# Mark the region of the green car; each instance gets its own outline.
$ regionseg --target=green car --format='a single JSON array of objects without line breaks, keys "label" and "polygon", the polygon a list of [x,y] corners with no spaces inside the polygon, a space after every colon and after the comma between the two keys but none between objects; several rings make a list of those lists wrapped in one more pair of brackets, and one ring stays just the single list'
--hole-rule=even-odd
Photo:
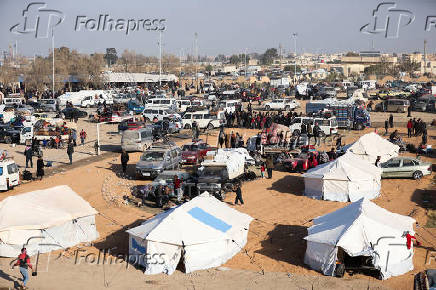
[{"label": "green car", "polygon": [[382,172],[382,178],[406,178],[421,179],[425,175],[431,174],[432,170],[432,164],[430,163],[421,161],[421,160],[409,157],[397,157],[391,159],[386,162],[381,164]]}]

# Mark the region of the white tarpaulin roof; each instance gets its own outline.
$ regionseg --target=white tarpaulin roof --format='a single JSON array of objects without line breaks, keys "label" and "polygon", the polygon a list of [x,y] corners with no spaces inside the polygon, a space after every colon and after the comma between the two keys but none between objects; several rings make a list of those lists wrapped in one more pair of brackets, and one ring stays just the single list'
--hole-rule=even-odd
[{"label": "white tarpaulin roof", "polygon": [[90,204],[77,194],[68,186],[64,185],[35,191],[8,197],[0,203],[0,232],[11,230],[26,230],[45,229],[65,223],[67,221],[83,217],[97,214],[97,212]]},{"label": "white tarpaulin roof", "polygon": [[354,143],[348,148],[347,152],[351,152],[357,155],[363,159],[367,160],[372,163],[374,163],[378,155],[381,157],[381,162],[384,162],[394,157],[397,157],[399,152],[399,146],[396,145],[383,138],[376,133],[372,132],[373,133],[366,134],[361,137]]},{"label": "white tarpaulin roof", "polygon": [[128,233],[148,240],[177,245],[191,245],[205,243],[213,241],[232,238],[232,233],[248,227],[253,218],[230,207],[207,193],[206,192],[188,202],[157,215],[153,218],[143,223],[142,225],[127,231]]},{"label": "white tarpaulin roof", "polygon": [[[129,236],[129,256],[138,258],[139,264],[146,268],[145,274],[156,274],[161,273],[172,274],[182,258],[186,273],[218,266],[222,264],[239,252],[246,243],[249,225],[253,218],[232,208],[205,192],[186,203],[157,215],[140,226],[128,230]],[[163,262],[155,263],[139,258],[145,255],[152,257],[158,255]]]},{"label": "white tarpaulin roof", "polygon": [[356,156],[352,153],[347,153],[342,156],[330,162],[318,166],[309,170],[303,175],[305,183],[305,195],[321,199],[339,201],[345,202],[349,200],[356,201],[363,197],[370,199],[377,197],[380,192],[381,169],[366,161]]},{"label": "white tarpaulin roof", "polygon": [[[159,74],[134,73],[118,72],[106,72],[102,75],[104,76],[104,81],[110,83],[155,83],[159,82]],[[173,74],[163,74],[160,76],[160,80],[164,82],[172,81],[176,81],[179,79]]]},{"label": "white tarpaulin roof", "polygon": [[349,256],[372,256],[374,265],[381,270],[384,278],[403,274],[413,268],[413,249],[407,249],[404,233],[408,231],[413,234],[414,219],[387,211],[368,200],[362,199],[336,211],[314,219],[313,226],[308,229],[308,234],[305,238],[308,242],[308,248],[306,252],[305,262],[315,269],[322,270],[324,274],[331,275],[336,261],[337,248],[341,247]]}]

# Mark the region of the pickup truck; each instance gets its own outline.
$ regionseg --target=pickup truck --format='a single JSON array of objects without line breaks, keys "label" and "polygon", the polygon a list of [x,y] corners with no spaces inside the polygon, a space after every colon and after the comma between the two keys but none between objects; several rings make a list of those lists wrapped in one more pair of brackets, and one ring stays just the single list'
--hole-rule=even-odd
[{"label": "pickup truck", "polygon": [[265,103],[264,105],[264,109],[268,111],[271,110],[284,110],[289,111],[299,107],[300,106],[298,102],[295,100],[287,98],[282,98],[284,99],[275,99],[270,102]]}]

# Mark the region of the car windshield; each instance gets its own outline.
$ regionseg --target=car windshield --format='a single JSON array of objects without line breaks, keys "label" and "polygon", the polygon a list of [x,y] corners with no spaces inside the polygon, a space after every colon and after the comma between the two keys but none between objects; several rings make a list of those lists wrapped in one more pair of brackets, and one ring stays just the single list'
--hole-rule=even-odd
[{"label": "car windshield", "polygon": [[19,170],[16,164],[17,163],[10,163],[12,164],[7,165],[7,170],[9,175],[10,174],[17,173]]},{"label": "car windshield", "polygon": [[224,166],[205,166],[201,174],[201,176],[226,176],[227,170],[228,169]]},{"label": "car windshield", "polygon": [[141,158],[142,161],[162,161],[164,158],[164,153],[162,152],[147,152],[143,154]]},{"label": "car windshield", "polygon": [[196,145],[185,145],[182,147],[182,151],[194,151],[198,150],[198,146]]}]

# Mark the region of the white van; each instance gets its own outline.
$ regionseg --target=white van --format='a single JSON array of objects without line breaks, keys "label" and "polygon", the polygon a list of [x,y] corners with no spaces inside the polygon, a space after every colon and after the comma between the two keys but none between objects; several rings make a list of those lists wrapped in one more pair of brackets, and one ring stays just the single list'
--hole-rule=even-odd
[{"label": "white van", "polygon": [[105,93],[107,92],[103,90],[82,90],[78,92],[67,92],[64,94],[58,97],[58,101],[60,106],[66,106],[66,102],[70,102],[75,106],[81,106],[82,104],[82,100],[83,100],[88,97],[95,98],[100,98],[104,99],[105,102],[106,100],[106,104],[113,104],[113,98]]},{"label": "white van", "polygon": [[38,101],[41,105],[41,107],[44,111],[55,112],[57,108],[56,99],[42,99]]},{"label": "white van", "polygon": [[24,99],[20,97],[7,97],[3,98],[3,104],[8,105],[19,105],[24,104]]},{"label": "white van", "polygon": [[11,158],[6,158],[0,161],[0,190],[6,191],[13,188],[14,186],[18,186],[20,181],[19,180],[19,170],[17,165],[13,159]]},{"label": "white van", "polygon": [[300,133],[301,131],[301,126],[303,123],[307,126],[308,124],[313,128],[317,122],[319,126],[322,131],[323,131],[325,135],[330,136],[328,135],[336,134],[338,131],[338,126],[337,122],[336,117],[324,118],[299,117],[295,117],[289,127],[291,133],[297,132]]},{"label": "white van", "polygon": [[144,151],[149,148],[150,148],[153,142],[153,133],[152,128],[148,127],[146,128],[142,128],[134,130],[124,130],[122,134],[121,143],[121,148],[127,152],[138,151]]},{"label": "white van", "polygon": [[170,108],[168,109],[176,110],[177,108],[177,100],[173,98],[152,98],[154,99],[149,99],[145,105],[146,108],[158,107],[163,108]]},{"label": "white van", "polygon": [[206,111],[191,112],[187,112],[183,115],[182,120],[182,125],[184,129],[188,129],[192,128],[192,123],[195,121],[200,129],[204,129],[206,128],[210,130],[215,128],[219,128],[224,122],[223,120],[219,118],[223,115],[214,115],[210,114],[210,112],[206,110]]},{"label": "white van", "polygon": [[155,108],[151,107],[153,108],[145,108],[142,114],[145,120],[147,121],[151,121],[156,117],[159,121],[172,118],[181,118],[179,114],[174,111],[167,108]]},{"label": "white van", "polygon": [[221,101],[219,105],[220,109],[221,109],[227,112],[228,113],[233,113],[235,112],[237,107],[239,106],[242,107],[242,104],[240,100],[224,100],[226,101]]}]

